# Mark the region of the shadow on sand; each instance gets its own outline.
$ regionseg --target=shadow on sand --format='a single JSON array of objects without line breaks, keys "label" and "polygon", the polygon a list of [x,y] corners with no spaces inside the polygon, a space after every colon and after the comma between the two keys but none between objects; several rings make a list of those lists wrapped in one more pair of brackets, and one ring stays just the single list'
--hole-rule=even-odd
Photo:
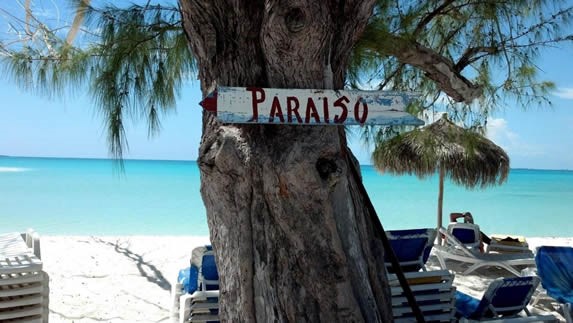
[{"label": "shadow on sand", "polygon": [[99,238],[95,238],[95,241],[113,247],[116,252],[121,254],[133,261],[136,265],[142,277],[145,277],[148,281],[157,285],[163,289],[169,291],[171,290],[171,285],[164,276],[162,272],[153,265],[143,260],[143,256],[133,252],[128,248],[120,246],[119,240],[114,243]]}]

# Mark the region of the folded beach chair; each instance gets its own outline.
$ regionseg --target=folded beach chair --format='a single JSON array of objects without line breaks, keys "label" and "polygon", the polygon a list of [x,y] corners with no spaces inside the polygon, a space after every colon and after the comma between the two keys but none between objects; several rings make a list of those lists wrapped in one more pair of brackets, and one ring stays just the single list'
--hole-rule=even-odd
[{"label": "folded beach chair", "polygon": [[[433,229],[426,228],[426,229],[392,230],[385,231],[394,252],[397,257],[401,267],[404,272],[413,272],[421,270],[426,271],[425,264],[428,259],[435,240],[437,231]],[[389,273],[394,273],[388,253],[385,256],[385,265]]]},{"label": "folded beach chair", "polygon": [[537,267],[537,274],[541,280],[541,283],[547,294],[562,304],[562,308],[566,321],[570,323],[573,322],[572,316],[573,292],[573,247],[547,246],[542,246],[537,249],[537,253],[535,259]]},{"label": "folded beach chair", "polygon": [[502,253],[481,253],[478,248],[468,247],[458,240],[458,239],[443,228],[439,228],[439,234],[445,235],[444,244],[434,246],[434,251],[442,268],[446,269],[446,259],[453,260],[470,265],[463,273],[464,275],[468,274],[481,267],[500,267],[505,269],[517,276],[520,276],[520,272],[514,267],[519,266],[533,266],[535,262],[532,252],[520,253],[512,253],[508,254]]},{"label": "folded beach chair", "polygon": [[178,276],[177,283],[173,285],[172,290],[173,303],[172,312],[173,322],[219,322],[218,310],[219,288],[219,277],[215,262],[213,251],[211,246],[202,246],[193,249],[191,259],[191,266],[180,271]]},{"label": "folded beach chair", "polygon": [[[477,299],[459,291],[456,291],[455,298],[456,316],[462,321],[476,321],[531,322],[556,321],[556,317],[552,315],[540,315],[532,316],[527,307],[533,293],[539,284],[539,279],[536,277],[516,277],[512,278],[498,278],[491,283],[481,299]],[[520,316],[522,312],[526,315]]]},{"label": "folded beach chair", "polygon": [[521,236],[509,235],[498,234],[494,234],[490,236],[491,240],[486,249],[486,253],[494,252],[503,253],[532,253],[527,242],[525,237]]},{"label": "folded beach chair", "polygon": [[23,234],[17,233],[0,234],[0,322],[48,322],[49,279],[47,274],[42,269],[43,264],[39,257],[41,255],[40,250],[39,236],[33,230]]},{"label": "folded beach chair", "polygon": [[[426,322],[453,322],[455,311],[454,304],[454,296],[455,288],[453,284],[454,275],[450,272],[446,270],[439,270],[437,271],[409,272],[404,273],[418,305]],[[391,291],[391,297],[393,316],[395,322],[415,322],[416,320],[402,288],[395,274],[388,274],[388,279]]]}]

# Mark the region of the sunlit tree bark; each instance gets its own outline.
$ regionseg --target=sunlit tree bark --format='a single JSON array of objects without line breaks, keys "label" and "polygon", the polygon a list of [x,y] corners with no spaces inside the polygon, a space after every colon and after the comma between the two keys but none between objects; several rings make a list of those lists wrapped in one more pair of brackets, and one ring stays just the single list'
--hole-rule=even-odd
[{"label": "sunlit tree bark", "polygon": [[[208,113],[203,118],[204,132],[200,148],[201,190],[208,214],[209,227],[221,275],[221,318],[226,321],[267,322],[388,322],[391,316],[380,242],[376,239],[365,210],[362,196],[356,192],[356,179],[349,176],[350,157],[347,148],[343,127],[267,126],[245,126],[221,125]],[[312,1],[281,2],[277,1],[181,1],[185,29],[198,62],[200,81],[205,96],[217,85],[292,88],[343,88],[348,59],[351,49],[371,14],[374,1],[354,1],[323,3]]]}]

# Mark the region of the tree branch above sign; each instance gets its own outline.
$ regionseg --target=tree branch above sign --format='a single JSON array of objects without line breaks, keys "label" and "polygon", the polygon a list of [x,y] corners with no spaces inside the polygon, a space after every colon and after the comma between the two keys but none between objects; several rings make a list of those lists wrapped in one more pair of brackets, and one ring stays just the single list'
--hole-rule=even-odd
[{"label": "tree branch above sign", "polygon": [[242,123],[308,125],[424,125],[423,121],[404,111],[408,103],[418,96],[414,94],[394,92],[378,91],[329,90],[317,89],[283,89],[248,87],[218,87],[216,91],[208,95],[200,104],[205,110],[216,114],[219,121],[226,123]]}]

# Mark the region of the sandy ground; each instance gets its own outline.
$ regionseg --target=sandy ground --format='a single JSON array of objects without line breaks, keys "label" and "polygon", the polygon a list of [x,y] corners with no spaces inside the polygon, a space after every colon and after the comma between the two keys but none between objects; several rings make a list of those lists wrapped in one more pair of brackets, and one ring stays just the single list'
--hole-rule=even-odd
[{"label": "sandy ground", "polygon": [[[41,240],[42,258],[44,262],[44,269],[50,276],[50,322],[170,322],[171,296],[171,285],[175,282],[178,270],[189,265],[191,250],[196,246],[208,244],[208,237],[158,237],[150,236],[98,237],[80,236],[76,237],[44,236]],[[490,281],[498,277],[511,275],[500,269],[482,269],[471,275],[464,276],[457,273],[453,282],[459,290],[480,297],[487,287]],[[541,245],[566,245],[573,246],[573,238],[527,238],[531,248]],[[550,312],[560,318],[555,302],[545,296],[533,311],[540,313]],[[432,256],[428,263],[429,269],[439,269],[437,260]],[[454,270],[459,269],[452,264]]]},{"label": "sandy ground", "polygon": [[44,269],[50,276],[50,322],[170,322],[171,286],[175,281],[179,269],[189,266],[191,251],[194,247],[210,243],[207,237],[155,237],[151,236],[117,237],[41,237],[42,258],[44,262]]}]

